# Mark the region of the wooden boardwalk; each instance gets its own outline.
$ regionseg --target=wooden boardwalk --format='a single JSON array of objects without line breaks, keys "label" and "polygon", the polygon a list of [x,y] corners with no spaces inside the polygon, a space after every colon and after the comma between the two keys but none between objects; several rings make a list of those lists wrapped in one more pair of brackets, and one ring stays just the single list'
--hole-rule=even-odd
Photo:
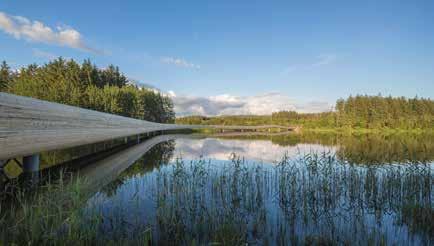
[{"label": "wooden boardwalk", "polygon": [[36,154],[42,152],[100,142],[117,138],[132,136],[158,131],[192,129],[210,128],[245,131],[249,130],[252,131],[260,129],[271,128],[277,128],[289,130],[293,130],[293,127],[271,125],[265,126],[215,126],[193,125],[163,124],[129,118],[61,104],[25,97],[4,93],[0,93],[0,160],[5,160],[11,158]]}]

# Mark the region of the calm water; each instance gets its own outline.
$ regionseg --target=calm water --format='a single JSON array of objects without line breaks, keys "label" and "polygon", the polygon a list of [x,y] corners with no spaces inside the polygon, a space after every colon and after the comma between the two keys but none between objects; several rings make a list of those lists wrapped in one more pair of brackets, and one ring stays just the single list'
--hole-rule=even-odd
[{"label": "calm water", "polygon": [[88,218],[100,218],[104,222],[99,229],[102,237],[132,237],[145,231],[151,231],[154,241],[159,244],[221,242],[236,244],[245,241],[254,244],[283,244],[328,243],[333,242],[357,244],[432,244],[434,239],[434,139],[432,135],[400,135],[384,136],[372,135],[344,136],[324,134],[317,135],[292,135],[280,136],[204,138],[180,138],[158,144],[126,168],[117,169],[116,174],[104,182],[104,186],[87,202]]}]

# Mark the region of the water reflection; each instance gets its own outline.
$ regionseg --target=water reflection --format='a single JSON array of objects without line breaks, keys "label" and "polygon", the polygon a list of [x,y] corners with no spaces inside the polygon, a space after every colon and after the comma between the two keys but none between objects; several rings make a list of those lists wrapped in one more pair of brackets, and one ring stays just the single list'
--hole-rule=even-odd
[{"label": "water reflection", "polygon": [[[78,169],[79,174],[88,180],[86,191],[90,190],[84,214],[82,227],[92,231],[97,227],[98,238],[111,240],[134,238],[145,231],[151,232],[154,244],[204,244],[208,242],[223,242],[230,245],[238,245],[247,242],[255,244],[349,244],[432,244],[434,232],[434,138],[430,135],[381,135],[293,134],[264,136],[183,136],[171,135],[159,136],[131,147],[120,148],[116,153],[87,165],[70,164]],[[42,177],[56,178],[44,173]],[[38,179],[40,186],[45,182]]]},{"label": "water reflection", "polygon": [[195,159],[202,157],[209,159],[224,160],[228,160],[233,153],[234,153],[246,159],[267,163],[273,163],[279,160],[285,154],[291,157],[312,152],[335,152],[336,148],[333,146],[326,146],[318,144],[309,144],[299,143],[292,146],[283,146],[267,140],[255,139],[246,140],[238,139],[204,138],[206,139],[180,139],[176,140],[176,149],[174,158]]},{"label": "water reflection", "polygon": [[292,152],[298,147],[304,152],[311,149],[322,151],[325,147],[329,150],[335,151],[337,156],[342,160],[357,164],[372,164],[397,163],[409,161],[415,161],[426,162],[434,160],[434,133],[414,134],[407,134],[403,133],[397,134],[355,134],[351,135],[345,134],[306,132],[302,134],[289,134],[253,136],[252,135],[219,137],[219,139],[234,140],[245,140],[245,142],[254,141],[263,140],[260,144],[266,148],[263,152],[264,153],[268,150],[276,149],[276,145],[282,147],[289,147],[285,150]]},{"label": "water reflection", "polygon": [[137,159],[134,164],[126,168],[123,172],[116,176],[115,180],[114,180],[107,185],[102,187],[101,192],[107,196],[111,196],[115,194],[119,187],[120,187],[128,180],[136,176],[142,176],[157,169],[161,166],[169,163],[173,156],[173,152],[175,145],[174,139],[181,136],[170,136],[168,137],[157,137],[158,139],[152,143],[152,148],[146,152],[143,156]]},{"label": "water reflection", "polygon": [[89,214],[97,215],[103,220],[98,230],[103,238],[133,237],[138,233],[151,229],[155,244],[184,244],[214,242],[225,242],[229,244],[240,244],[244,242],[263,244],[354,244],[430,244],[434,238],[434,189],[433,139],[425,136],[395,137],[364,135],[350,137],[324,134],[319,136],[302,135],[268,136],[253,137],[188,139],[184,138],[158,144],[121,173],[115,180],[106,185],[88,201],[87,209]]}]

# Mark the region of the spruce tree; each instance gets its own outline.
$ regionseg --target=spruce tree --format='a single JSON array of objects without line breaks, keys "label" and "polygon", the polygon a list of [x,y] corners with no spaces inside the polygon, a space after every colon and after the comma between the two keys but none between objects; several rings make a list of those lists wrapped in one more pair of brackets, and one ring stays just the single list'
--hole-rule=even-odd
[{"label": "spruce tree", "polygon": [[12,75],[11,74],[10,68],[6,62],[7,61],[3,61],[0,66],[0,91],[6,91],[11,80]]}]

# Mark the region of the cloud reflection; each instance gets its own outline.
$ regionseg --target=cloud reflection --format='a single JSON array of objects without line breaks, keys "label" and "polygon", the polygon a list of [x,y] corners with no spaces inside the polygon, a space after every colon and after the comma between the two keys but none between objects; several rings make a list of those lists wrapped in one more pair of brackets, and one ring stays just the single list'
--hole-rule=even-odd
[{"label": "cloud reflection", "polygon": [[236,140],[228,139],[207,138],[203,139],[176,139],[176,151],[173,158],[193,159],[197,159],[202,157],[206,159],[227,160],[229,159],[232,153],[249,160],[267,163],[273,163],[277,162],[286,154],[290,157],[295,157],[299,155],[314,152],[320,153],[329,151],[333,153],[336,151],[336,147],[325,146],[317,144],[298,144],[294,146],[282,146],[272,143],[271,140]]}]

